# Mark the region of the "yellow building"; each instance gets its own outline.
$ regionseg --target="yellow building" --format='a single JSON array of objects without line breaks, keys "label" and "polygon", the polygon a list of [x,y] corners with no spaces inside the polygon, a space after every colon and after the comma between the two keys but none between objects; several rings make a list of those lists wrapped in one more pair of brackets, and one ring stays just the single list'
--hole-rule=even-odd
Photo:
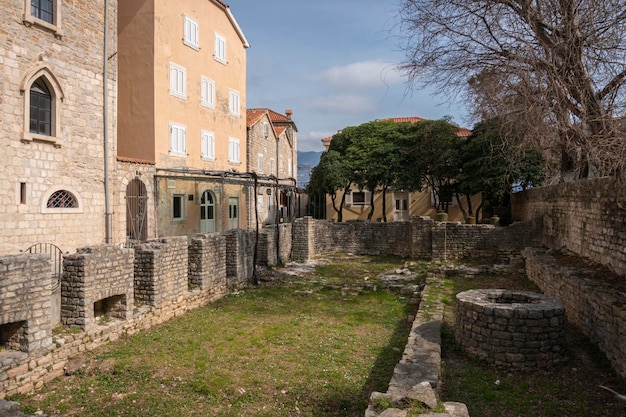
[{"label": "yellow building", "polygon": [[[374,211],[371,216],[371,221],[406,221],[415,216],[427,216],[437,219],[437,204],[436,197],[430,188],[420,192],[412,192],[390,189],[385,193],[384,204],[382,190],[376,190],[373,201]],[[353,184],[350,190],[338,190],[335,206],[338,209],[345,192],[345,200],[342,209],[342,221],[357,220],[366,220],[370,214],[372,206],[372,196],[370,190],[360,190]],[[447,217],[448,221],[464,221],[463,213],[456,198],[452,197],[448,207]],[[339,214],[333,207],[333,203],[329,195],[327,196],[325,210],[327,219],[335,221],[339,220]],[[401,117],[384,119],[400,123],[404,122],[417,123],[426,119],[418,117]],[[459,128],[456,135],[461,138],[467,137],[472,133],[469,129]],[[321,139],[326,151],[328,151],[333,136]],[[480,195],[472,196],[472,206],[477,207],[480,202]],[[461,200],[463,207],[467,208],[467,203],[462,195]]]},{"label": "yellow building", "polygon": [[[127,236],[139,240],[154,236],[183,235],[245,227],[247,219],[241,213],[247,213],[245,191],[249,180],[245,178],[246,166],[246,49],[250,46],[227,4],[218,0],[182,0],[178,1],[126,0],[119,3],[119,75],[118,162],[127,173],[126,184],[136,183],[138,187],[121,191],[119,200],[134,198],[136,193],[143,202],[134,206],[127,204]],[[137,222],[142,224],[138,233]]]}]

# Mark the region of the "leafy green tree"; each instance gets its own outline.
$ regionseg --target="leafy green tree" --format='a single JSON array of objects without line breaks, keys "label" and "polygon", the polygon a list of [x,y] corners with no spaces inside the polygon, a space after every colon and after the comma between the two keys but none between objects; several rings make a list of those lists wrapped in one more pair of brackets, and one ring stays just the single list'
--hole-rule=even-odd
[{"label": "leafy green tree", "polygon": [[458,127],[445,120],[425,120],[411,125],[409,135],[404,139],[410,141],[406,150],[407,173],[404,174],[404,179],[398,184],[407,184],[409,189],[421,189],[426,186],[431,188],[438,210],[447,212],[452,197],[455,193],[461,168],[461,149],[463,142],[457,135]]},{"label": "leafy green tree", "polygon": [[338,213],[339,221],[341,221],[342,217],[341,205],[343,204],[343,197],[339,208],[337,205],[338,191],[344,189],[351,181],[352,171],[350,166],[346,164],[342,155],[338,152],[334,150],[330,150],[321,155],[319,163],[312,171],[309,183],[306,188],[307,195],[324,195],[328,194],[331,198],[333,209]]},{"label": "leafy green tree", "polygon": [[[495,207],[508,205],[509,197],[514,186],[524,189],[541,184],[545,178],[545,159],[540,151],[521,144],[521,140],[514,137],[506,137],[498,127],[499,120],[491,120],[481,122],[475,126],[472,134],[467,140],[463,147],[462,170],[459,179],[458,191],[466,196],[481,194],[481,202],[476,211],[477,217],[485,205]],[[473,211],[468,200],[469,214]]]}]

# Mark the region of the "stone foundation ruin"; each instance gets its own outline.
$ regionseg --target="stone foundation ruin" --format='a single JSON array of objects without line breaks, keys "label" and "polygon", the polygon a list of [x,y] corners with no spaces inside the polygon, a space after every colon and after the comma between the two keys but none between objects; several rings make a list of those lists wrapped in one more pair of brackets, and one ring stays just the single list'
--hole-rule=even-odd
[{"label": "stone foundation ruin", "polygon": [[549,367],[563,360],[563,348],[565,341],[565,310],[562,302],[555,298],[528,291],[513,291],[498,289],[480,289],[462,292],[457,295],[456,330],[456,339],[465,351],[498,366],[520,370],[530,370]]}]

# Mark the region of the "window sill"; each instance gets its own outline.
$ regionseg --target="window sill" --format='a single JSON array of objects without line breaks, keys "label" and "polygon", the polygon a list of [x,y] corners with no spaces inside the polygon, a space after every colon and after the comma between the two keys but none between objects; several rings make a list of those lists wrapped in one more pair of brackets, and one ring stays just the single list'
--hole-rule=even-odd
[{"label": "window sill", "polygon": [[187,154],[186,153],[182,153],[173,151],[170,150],[169,155],[175,157],[186,158],[187,156]]},{"label": "window sill", "polygon": [[201,102],[201,106],[205,108],[213,110],[215,109],[215,106],[216,105],[205,102]]},{"label": "window sill", "polygon": [[37,18],[29,14],[23,14],[23,24],[29,27],[33,26],[41,28],[52,32],[57,39],[61,39],[64,34],[60,27],[54,24],[49,23],[43,20]]},{"label": "window sill", "polygon": [[196,51],[200,51],[200,46],[198,45],[194,45],[193,43],[186,40],[183,40],[183,44]]},{"label": "window sill", "polygon": [[216,160],[216,158],[214,157],[207,157],[203,156],[202,158],[201,156],[201,160],[207,162],[215,162]]},{"label": "window sill", "polygon": [[60,148],[62,145],[62,140],[60,137],[37,134],[28,132],[24,132],[22,138],[22,143],[28,143],[36,141],[37,142],[44,142],[52,144],[56,148]]},{"label": "window sill", "polygon": [[82,207],[74,208],[54,208],[42,207],[41,212],[43,214],[78,214],[83,213],[83,209]]}]

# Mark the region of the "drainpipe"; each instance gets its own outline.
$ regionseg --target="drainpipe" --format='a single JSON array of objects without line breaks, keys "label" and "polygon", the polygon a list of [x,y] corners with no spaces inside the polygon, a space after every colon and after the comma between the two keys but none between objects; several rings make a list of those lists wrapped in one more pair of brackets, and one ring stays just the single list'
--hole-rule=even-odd
[{"label": "drainpipe", "polygon": [[109,178],[109,163],[108,140],[108,0],[104,0],[104,34],[103,57],[103,118],[104,130],[103,135],[104,157],[104,174],[105,208],[105,244],[112,244],[112,230],[111,219],[112,215],[110,205]]}]

